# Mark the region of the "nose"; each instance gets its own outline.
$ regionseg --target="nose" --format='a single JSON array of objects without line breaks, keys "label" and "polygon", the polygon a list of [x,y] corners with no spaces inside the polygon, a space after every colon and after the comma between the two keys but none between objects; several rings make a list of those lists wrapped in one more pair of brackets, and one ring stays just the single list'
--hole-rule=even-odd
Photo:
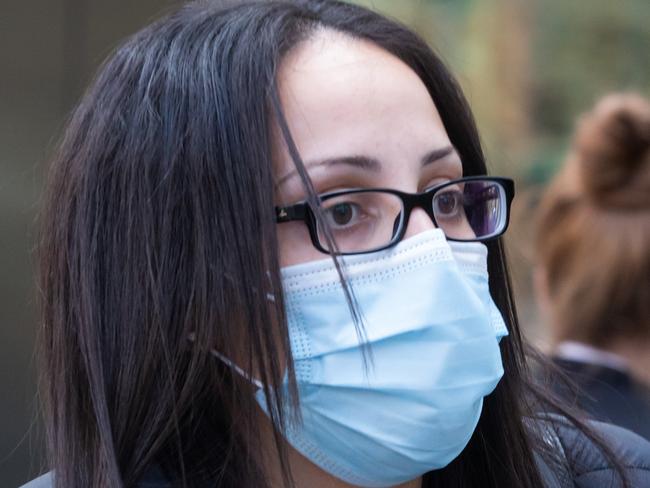
[{"label": "nose", "polygon": [[435,225],[427,213],[421,208],[414,208],[411,212],[403,240],[409,238],[427,230],[436,229]]}]

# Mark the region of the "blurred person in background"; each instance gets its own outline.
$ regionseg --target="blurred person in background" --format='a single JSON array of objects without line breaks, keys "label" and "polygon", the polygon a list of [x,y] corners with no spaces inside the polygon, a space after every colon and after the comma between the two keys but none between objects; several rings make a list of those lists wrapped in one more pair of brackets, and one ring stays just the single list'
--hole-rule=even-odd
[{"label": "blurred person in background", "polygon": [[636,94],[612,94],[600,100],[592,111],[581,118],[565,165],[542,197],[537,222],[535,249],[537,262],[535,282],[541,308],[550,326],[554,361],[579,388],[578,394],[563,381],[556,381],[555,386],[560,395],[598,419],[624,426],[650,439],[650,102]]}]

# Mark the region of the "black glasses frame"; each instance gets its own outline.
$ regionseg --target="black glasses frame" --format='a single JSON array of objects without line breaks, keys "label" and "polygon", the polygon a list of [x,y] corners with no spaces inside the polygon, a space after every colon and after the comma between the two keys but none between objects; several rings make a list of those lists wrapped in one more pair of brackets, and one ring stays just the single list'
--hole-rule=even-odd
[{"label": "black glasses frame", "polygon": [[483,238],[465,239],[447,238],[447,240],[465,242],[486,242],[500,237],[508,229],[510,214],[510,207],[515,193],[513,180],[508,178],[484,176],[469,176],[445,182],[432,187],[421,193],[408,193],[393,189],[385,188],[367,188],[342,190],[319,195],[320,202],[342,195],[375,192],[389,193],[398,197],[403,201],[402,219],[399,224],[399,231],[387,245],[371,250],[356,252],[331,252],[321,246],[318,234],[316,216],[306,200],[289,206],[275,207],[276,222],[281,223],[295,221],[304,221],[307,225],[312,243],[316,249],[325,254],[348,255],[366,254],[383,250],[395,245],[403,239],[407,226],[403,224],[409,221],[411,211],[415,208],[422,208],[438,228],[433,209],[433,199],[435,194],[447,187],[457,184],[476,181],[488,181],[500,184],[505,189],[506,205],[505,223],[500,232]]}]

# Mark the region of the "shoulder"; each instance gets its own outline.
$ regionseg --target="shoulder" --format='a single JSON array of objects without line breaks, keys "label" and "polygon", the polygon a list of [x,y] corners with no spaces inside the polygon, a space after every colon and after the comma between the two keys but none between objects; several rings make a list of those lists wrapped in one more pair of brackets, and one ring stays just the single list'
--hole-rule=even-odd
[{"label": "shoulder", "polygon": [[[161,470],[157,466],[149,469],[142,480],[138,484],[138,488],[168,488],[171,486]],[[50,471],[20,487],[21,488],[51,488],[54,486],[52,472]]]},{"label": "shoulder", "polygon": [[[570,475],[576,487],[587,488],[606,486],[616,487],[616,467],[588,434],[577,428],[565,418],[557,416],[551,416],[542,422],[551,427],[558,444],[558,448],[562,451],[568,465]],[[599,438],[611,451],[618,460],[632,486],[650,486],[650,443],[637,434],[623,428],[597,421],[589,421],[588,425],[595,436]]]},{"label": "shoulder", "polygon": [[[574,475],[575,482],[579,487],[608,486],[614,482],[615,468],[605,455],[585,433],[565,422],[557,424],[557,433],[564,447]],[[650,486],[650,443],[638,435],[624,428],[601,422],[593,421],[589,423],[595,434],[599,436],[619,460],[633,486]]]},{"label": "shoulder", "polygon": [[49,472],[35,479],[20,487],[21,488],[51,488],[53,485],[51,472]]}]

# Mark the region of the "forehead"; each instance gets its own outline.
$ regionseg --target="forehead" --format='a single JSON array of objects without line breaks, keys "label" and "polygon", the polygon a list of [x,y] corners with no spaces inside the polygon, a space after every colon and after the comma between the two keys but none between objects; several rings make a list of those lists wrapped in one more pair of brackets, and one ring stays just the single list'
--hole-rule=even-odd
[{"label": "forehead", "polygon": [[[374,44],[324,29],[299,45],[283,60],[278,76],[279,90],[282,103],[292,135],[305,162],[334,151],[336,155],[380,153],[389,154],[393,151],[403,151],[409,148],[443,146],[450,143],[438,113],[423,82],[404,62]],[[280,159],[279,168],[293,166],[288,157]]]}]

